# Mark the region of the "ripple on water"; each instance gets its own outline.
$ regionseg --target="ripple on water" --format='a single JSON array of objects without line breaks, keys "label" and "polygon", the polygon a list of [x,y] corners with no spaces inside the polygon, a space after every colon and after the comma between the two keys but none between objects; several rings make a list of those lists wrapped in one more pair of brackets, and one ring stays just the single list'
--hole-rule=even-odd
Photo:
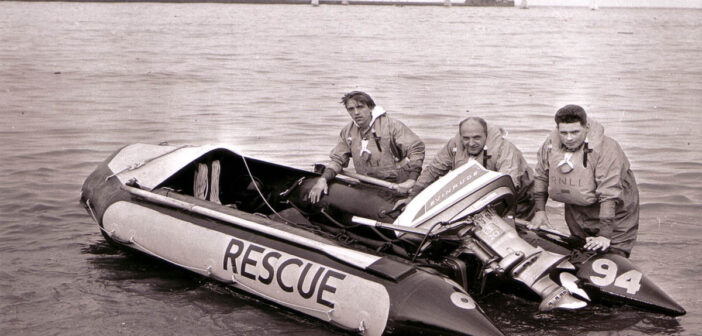
[{"label": "ripple on water", "polygon": [[[678,334],[682,329],[677,319],[654,313],[646,312],[625,305],[611,304],[603,304],[591,305],[576,311],[538,312],[538,299],[530,302],[509,294],[497,293],[477,300],[481,306],[501,330],[508,335],[535,335],[539,336],[554,335],[596,335],[609,334],[613,330],[637,330],[641,335],[660,334]],[[577,324],[571,323],[578,320]],[[637,333],[626,333],[633,335]]]},{"label": "ripple on water", "polygon": [[[690,311],[699,311],[700,227],[702,176],[699,104],[700,10],[625,9],[590,11],[574,8],[520,11],[512,8],[355,6],[309,6],[122,3],[109,5],[90,3],[4,2],[0,39],[11,48],[0,48],[0,98],[4,120],[0,125],[0,303],[0,333],[9,335],[92,334],[195,334],[296,335],[341,333],[324,324],[189,274],[115,250],[104,242],[96,225],[77,203],[82,180],[112,152],[129,143],[169,141],[174,144],[231,143],[248,154],[263,155],[277,162],[291,161],[309,170],[313,162],[325,161],[341,127],[349,121],[338,100],[344,92],[354,89],[369,90],[373,97],[426,141],[428,162],[456,131],[456,123],[467,115],[478,115],[508,130],[513,141],[533,164],[535,153],[553,127],[553,113],[566,103],[581,103],[625,149],[641,187],[642,217],[633,259]],[[487,312],[508,335],[701,335],[701,317],[691,313],[677,321],[619,306],[599,306],[572,313],[536,313],[538,302],[498,293],[480,300]],[[563,223],[563,206],[548,203],[553,222]]]},{"label": "ripple on water", "polygon": [[702,213],[702,204],[691,203],[690,204],[664,203],[652,202],[647,203],[641,203],[641,210],[650,213],[675,213],[675,215],[686,216],[699,217],[699,214]]}]

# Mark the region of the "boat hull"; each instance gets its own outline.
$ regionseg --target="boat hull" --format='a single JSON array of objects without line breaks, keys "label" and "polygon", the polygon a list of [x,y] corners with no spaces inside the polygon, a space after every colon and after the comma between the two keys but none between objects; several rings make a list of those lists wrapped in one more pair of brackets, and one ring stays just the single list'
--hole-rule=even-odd
[{"label": "boat hull", "polygon": [[[572,237],[519,230],[501,245],[495,241],[497,230],[492,226],[477,227],[476,216],[494,203],[506,211],[513,205],[509,179],[494,174],[473,189],[481,191],[465,201],[437,186],[429,187],[458,205],[448,212],[423,212],[418,216],[405,211],[399,218],[396,228],[431,229],[439,221],[449,222],[470,216],[472,223],[460,221],[443,227],[445,237],[434,236],[423,246],[426,236],[397,235],[395,230],[353,226],[351,215],[360,215],[378,221],[388,221],[394,202],[386,197],[388,190],[338,178],[329,184],[329,193],[317,204],[310,204],[305,195],[319,174],[244,157],[229,149],[216,147],[174,147],[135,144],[122,148],[97,167],[83,185],[81,201],[108,240],[127,248],[139,251],[295,311],[308,315],[344,329],[370,335],[390,334],[459,335],[503,335],[468,294],[484,281],[486,265],[494,264],[497,275],[515,282],[514,271],[520,265],[536,265],[522,255],[506,253],[516,246],[513,241],[534,245],[565,257],[578,248]],[[571,274],[595,302],[601,299],[631,304],[672,315],[682,315],[686,311],[649,280],[625,258],[610,258],[605,255],[593,258],[590,263],[579,263],[572,270],[555,261],[529,274],[544,279],[551,278],[553,266]],[[198,178],[205,168],[222,167],[217,192],[196,193]],[[214,172],[201,174],[214,182]],[[475,244],[462,246],[468,238]],[[461,255],[457,247],[467,247]],[[521,281],[530,286],[538,282]],[[444,198],[426,198],[439,202]]]},{"label": "boat hull", "polygon": [[408,262],[350,249],[308,232],[267,218],[187,196],[171,194],[165,190],[142,190],[135,181],[131,187],[123,184],[109,167],[110,157],[84,183],[82,201],[106,237],[113,242],[158,258],[177,266],[216,280],[279,305],[322,320],[343,329],[370,335],[413,333],[455,335],[502,335],[463,288],[445,276],[418,268]]}]

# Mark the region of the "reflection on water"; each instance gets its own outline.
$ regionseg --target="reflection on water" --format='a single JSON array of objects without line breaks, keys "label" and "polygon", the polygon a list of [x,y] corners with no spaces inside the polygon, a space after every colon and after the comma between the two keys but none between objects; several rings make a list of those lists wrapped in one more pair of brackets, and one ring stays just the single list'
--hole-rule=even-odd
[{"label": "reflection on water", "polygon": [[[320,322],[297,314],[247,294],[233,290],[222,284],[186,271],[156,259],[117,248],[104,241],[99,241],[83,249],[83,253],[92,255],[87,260],[102,274],[98,277],[107,286],[117,288],[126,293],[135,294],[158,300],[178,301],[197,306],[203,314],[214,315],[224,315],[231,314],[240,309],[249,309],[253,307],[284,315],[311,328],[327,330],[331,333],[344,333]],[[539,299],[535,296],[529,297],[523,292],[498,292],[490,290],[485,294],[476,296],[476,301],[502,330],[509,335],[561,335],[565,334],[579,335],[617,330],[631,330],[627,335],[663,335],[680,334],[683,330],[679,321],[675,318],[647,312],[628,306],[615,303],[600,304],[577,311],[538,312]]]},{"label": "reflection on water", "polygon": [[663,315],[644,312],[633,307],[616,304],[607,305],[601,304],[589,306],[581,310],[573,311],[538,312],[538,301],[528,301],[515,295],[499,293],[493,293],[477,300],[480,305],[502,330],[508,334],[521,335],[587,335],[608,334],[614,331],[621,331],[626,330],[626,335],[668,335],[679,334],[684,331],[677,319]]},{"label": "reflection on water", "polygon": [[[102,240],[82,249],[83,253],[89,254],[88,262],[101,273],[96,277],[107,287],[114,288],[129,295],[136,295],[159,301],[163,300],[197,307],[200,315],[219,316],[223,320],[241,310],[260,309],[268,312],[270,319],[292,320],[308,332],[312,330],[333,334],[345,334],[342,330],[335,329],[319,321],[292,312],[261,299],[229,288],[225,285],[186,271],[151,257],[117,248]],[[501,329],[509,335],[561,335],[565,334],[580,335],[617,330],[631,330],[627,335],[664,335],[679,334],[684,330],[676,318],[642,311],[632,307],[614,303],[591,306],[579,311],[538,312],[538,297],[525,297],[523,292],[519,294],[490,291],[485,294],[476,297],[477,302]],[[272,332],[277,327],[271,327],[267,332]]]},{"label": "reflection on water", "polygon": [[[523,10],[513,8],[236,5],[228,4],[66,3],[1,2],[0,7],[0,144],[0,334],[111,334],[337,334],[338,330],[156,261],[114,250],[105,243],[96,226],[78,203],[81,184],[96,165],[121,146],[134,142],[184,144],[227,143],[249,155],[307,169],[325,159],[347,117],[338,100],[347,90],[368,90],[379,104],[414,130],[427,144],[428,161],[456,131],[456,123],[467,115],[479,115],[509,131],[509,136],[533,165],[536,150],[553,126],[553,112],[566,103],[582,104],[618,140],[627,154],[640,185],[642,209],[639,237],[631,260],[691,313],[702,309],[702,305],[689,293],[699,292],[702,239],[696,224],[702,210],[702,154],[700,104],[702,11],[686,10],[546,8]],[[619,333],[629,335],[701,334],[702,319],[694,313],[675,319],[618,306],[593,307],[577,313],[535,313],[536,302],[498,293],[478,300],[507,334],[551,335]],[[551,221],[563,228],[561,207],[553,205]]]},{"label": "reflection on water", "polygon": [[[313,333],[328,334],[344,334],[344,332],[315,319],[304,316],[243,292],[232,289],[223,284],[176,267],[161,260],[128,250],[119,248],[104,241],[98,241],[82,249],[82,252],[88,255],[87,262],[100,273],[93,277],[106,288],[110,288],[120,292],[127,296],[137,296],[160,302],[167,302],[171,304],[191,306],[192,310],[186,320],[212,319],[217,329],[228,330],[239,330],[241,335],[253,335],[265,330],[266,335],[280,333],[298,335]],[[181,329],[170,326],[165,330],[169,333],[181,334]],[[158,333],[165,332],[159,329]]]}]

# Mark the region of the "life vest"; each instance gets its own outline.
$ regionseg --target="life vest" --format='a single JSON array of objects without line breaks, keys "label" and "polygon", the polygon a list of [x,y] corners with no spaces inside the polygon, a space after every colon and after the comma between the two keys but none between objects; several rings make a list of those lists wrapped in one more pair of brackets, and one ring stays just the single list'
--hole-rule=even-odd
[{"label": "life vest", "polygon": [[377,106],[373,111],[373,117],[369,131],[362,135],[357,126],[353,132],[350,128],[346,140],[347,144],[351,150],[355,169],[357,173],[385,180],[394,181],[400,179],[407,178],[400,175],[400,168],[408,163],[408,159],[404,158],[393,137],[391,127],[388,120],[379,121],[378,119],[386,113],[381,107]]},{"label": "life vest", "polygon": [[354,153],[353,152],[354,167],[358,173],[382,179],[393,179],[397,178],[397,170],[406,162],[395,155],[397,151],[396,145],[391,140],[377,135],[372,132],[368,132],[366,136],[361,138],[357,137],[351,137],[347,138],[347,142]]},{"label": "life vest", "polygon": [[471,157],[468,153],[467,149],[463,146],[460,130],[454,137],[454,145],[451,149],[454,156],[453,169],[454,169],[468,162],[472,159],[478,162],[486,169],[496,171],[496,160],[491,160],[493,157],[492,153],[499,153],[505,140],[504,137],[507,136],[507,131],[501,128],[490,125],[488,125],[487,136],[486,143],[478,156]]},{"label": "life vest", "polygon": [[588,140],[586,139],[584,144],[577,150],[573,152],[567,151],[559,145],[553,147],[553,142],[548,145],[549,180],[548,187],[548,194],[553,200],[569,204],[583,206],[588,206],[597,202],[598,198],[596,193],[595,168],[594,160],[588,158],[591,154],[592,150],[588,148]]}]

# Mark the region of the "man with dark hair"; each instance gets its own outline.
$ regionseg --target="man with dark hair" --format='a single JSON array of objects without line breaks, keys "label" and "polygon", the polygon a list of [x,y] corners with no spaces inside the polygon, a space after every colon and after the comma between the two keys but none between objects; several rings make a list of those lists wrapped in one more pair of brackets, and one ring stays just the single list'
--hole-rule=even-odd
[{"label": "man with dark hair", "polygon": [[516,218],[531,219],[534,212],[534,202],[531,196],[531,188],[533,184],[533,171],[529,167],[520,150],[510,142],[504,138],[504,130],[497,127],[489,127],[483,118],[475,117],[469,117],[459,123],[459,131],[436,155],[430,165],[425,168],[415,184],[410,191],[410,196],[414,196],[438,179],[460,166],[470,161],[475,160],[489,170],[501,172],[510,176],[515,187],[517,195],[517,205]]},{"label": "man with dark hair", "polygon": [[594,120],[588,119],[585,110],[577,105],[566,105],[557,111],[555,116],[556,128],[548,137],[538,152],[534,191],[537,211],[529,227],[534,229],[544,225],[550,225],[544,209],[548,198],[565,203],[565,219],[571,233],[585,240],[584,250],[607,251],[629,257],[637,235],[639,216],[639,195],[636,182],[627,157],[617,142],[604,134],[604,128]]},{"label": "man with dark hair", "polygon": [[396,183],[396,190],[401,193],[406,193],[416,180],[421,171],[425,153],[425,146],[419,137],[400,121],[390,118],[382,107],[376,105],[372,98],[364,92],[354,91],[344,95],[341,100],[352,120],[341,131],[336,145],[330,153],[331,162],[327,164],[321,177],[316,182],[309,192],[308,197],[313,203],[317,203],[328,190],[328,182],[347,167],[351,158],[357,173],[391,182]]}]

